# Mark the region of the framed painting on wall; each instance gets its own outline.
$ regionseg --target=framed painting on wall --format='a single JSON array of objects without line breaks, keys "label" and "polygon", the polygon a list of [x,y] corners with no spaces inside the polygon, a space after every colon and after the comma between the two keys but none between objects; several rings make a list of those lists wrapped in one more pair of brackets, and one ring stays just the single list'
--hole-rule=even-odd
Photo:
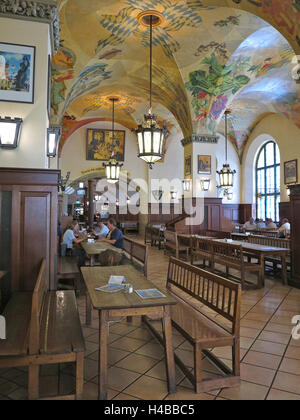
[{"label": "framed painting on wall", "polygon": [[191,175],[192,173],[192,165],[191,156],[190,156],[185,159],[185,177]]},{"label": "framed painting on wall", "polygon": [[123,163],[125,156],[125,131],[117,130],[114,131],[114,141],[112,138],[113,133],[112,130],[98,129],[87,129],[86,155],[86,159],[96,161],[109,161],[113,153],[116,160]]},{"label": "framed painting on wall", "polygon": [[0,101],[26,103],[34,103],[35,66],[35,61],[36,47],[32,46],[21,45],[4,43],[0,43]]},{"label": "framed painting on wall", "polygon": [[202,174],[211,175],[211,156],[202,155],[198,155],[198,174]]},{"label": "framed painting on wall", "polygon": [[298,160],[293,160],[284,163],[284,175],[285,183],[286,185],[291,184],[296,184],[298,181]]}]

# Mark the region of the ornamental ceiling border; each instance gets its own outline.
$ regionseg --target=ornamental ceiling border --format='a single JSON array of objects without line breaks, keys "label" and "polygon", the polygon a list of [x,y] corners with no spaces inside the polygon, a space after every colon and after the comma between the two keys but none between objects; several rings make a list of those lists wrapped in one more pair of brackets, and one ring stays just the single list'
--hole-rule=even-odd
[{"label": "ornamental ceiling border", "polygon": [[19,19],[32,21],[37,22],[48,23],[50,26],[50,31],[52,55],[56,54],[59,48],[60,35],[59,30],[59,24],[58,9],[56,2],[50,1],[41,1],[11,0],[0,0],[0,16],[3,17]]}]

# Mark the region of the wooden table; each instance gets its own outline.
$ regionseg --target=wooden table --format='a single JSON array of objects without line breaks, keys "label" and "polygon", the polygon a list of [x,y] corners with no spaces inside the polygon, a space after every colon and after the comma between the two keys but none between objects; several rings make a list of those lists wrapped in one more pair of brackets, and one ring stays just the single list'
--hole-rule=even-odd
[{"label": "wooden table", "polygon": [[95,241],[94,243],[82,242],[81,245],[90,260],[90,264],[92,268],[95,264],[95,257],[101,253],[102,252],[104,252],[108,250],[121,254],[124,252],[120,249],[115,247],[111,244],[106,242],[99,242]]},{"label": "wooden table", "polygon": [[251,236],[244,233],[233,232],[232,234],[231,232],[231,238],[234,240],[247,241],[249,236]]},{"label": "wooden table", "polygon": [[157,288],[143,276],[143,274],[132,266],[115,266],[111,267],[81,267],[83,277],[87,290],[87,317],[86,321],[89,326],[91,319],[91,307],[99,311],[99,339],[100,343],[99,356],[99,399],[103,400],[107,399],[108,372],[107,367],[108,363],[107,354],[109,326],[109,320],[122,317],[141,316],[155,315],[163,321],[164,340],[166,359],[168,383],[170,393],[176,393],[175,369],[174,354],[172,342],[172,328],[170,312],[170,306],[178,303],[175,299],[165,292],[163,292],[166,298],[152,299],[143,300],[134,292],[129,294],[122,291],[117,293],[108,293],[95,291],[96,288],[107,284],[111,275],[120,275],[125,276],[127,283],[133,284],[134,290]]},{"label": "wooden table", "polygon": [[[271,256],[276,256],[281,258],[282,272],[282,276],[283,284],[287,286],[287,268],[286,259],[290,252],[289,249],[267,246],[266,245],[252,244],[247,242],[239,241],[232,241],[231,244],[241,246],[243,247],[243,250],[249,254],[252,254],[256,256],[265,270],[265,258]],[[227,241],[223,239],[215,239],[212,241],[227,243]],[[262,287],[265,286],[263,282]]]}]

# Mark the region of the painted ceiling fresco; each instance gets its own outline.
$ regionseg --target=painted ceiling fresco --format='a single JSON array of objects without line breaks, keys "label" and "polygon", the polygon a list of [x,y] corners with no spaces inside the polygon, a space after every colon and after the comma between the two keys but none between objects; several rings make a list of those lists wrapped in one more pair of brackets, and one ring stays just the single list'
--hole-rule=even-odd
[{"label": "painted ceiling fresco", "polygon": [[[116,121],[131,129],[140,123],[149,106],[149,29],[139,25],[137,17],[141,11],[156,9],[165,16],[163,25],[154,29],[153,70],[153,90],[154,112],[159,114],[161,121],[171,130],[181,131],[183,137],[196,133],[208,134],[223,130],[222,117],[227,106],[233,109],[230,136],[240,155],[254,126],[267,114],[276,112],[284,115],[300,127],[300,99],[299,88],[292,76],[293,60],[295,53],[291,46],[300,48],[300,0],[153,0],[60,0],[61,48],[53,60],[52,83],[52,123],[63,123],[63,135],[61,147],[73,131],[90,121],[101,120],[111,120],[111,104],[108,99],[110,95],[118,95],[121,99],[116,109]],[[282,31],[286,39],[271,25],[266,20]],[[264,20],[253,13],[261,15]]]}]

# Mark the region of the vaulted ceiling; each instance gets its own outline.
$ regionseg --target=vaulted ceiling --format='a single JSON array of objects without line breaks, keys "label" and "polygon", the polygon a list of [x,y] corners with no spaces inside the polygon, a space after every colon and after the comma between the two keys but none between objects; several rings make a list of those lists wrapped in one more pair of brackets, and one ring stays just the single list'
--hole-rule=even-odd
[{"label": "vaulted ceiling", "polygon": [[[52,123],[63,123],[64,132],[61,147],[75,129],[92,120],[111,120],[111,110],[110,95],[118,95],[121,99],[116,110],[116,120],[129,128],[137,127],[149,106],[149,30],[138,23],[137,16],[141,11],[156,9],[165,16],[163,25],[154,29],[153,74],[154,83],[153,90],[154,110],[169,127],[177,130],[185,137],[193,133],[209,134],[223,129],[222,117],[226,108],[231,107],[233,112],[230,124],[230,137],[239,153],[243,151],[249,135],[257,123],[268,113],[281,113],[300,127],[300,87],[292,77],[295,53],[290,44],[297,45],[300,19],[300,0],[256,0],[190,0],[60,0],[61,49],[53,59],[52,78]],[[256,10],[289,38],[290,43],[275,28],[255,14]],[[284,19],[282,3],[286,3]],[[252,13],[235,7],[242,7]],[[268,8],[271,2],[274,9]]]}]

